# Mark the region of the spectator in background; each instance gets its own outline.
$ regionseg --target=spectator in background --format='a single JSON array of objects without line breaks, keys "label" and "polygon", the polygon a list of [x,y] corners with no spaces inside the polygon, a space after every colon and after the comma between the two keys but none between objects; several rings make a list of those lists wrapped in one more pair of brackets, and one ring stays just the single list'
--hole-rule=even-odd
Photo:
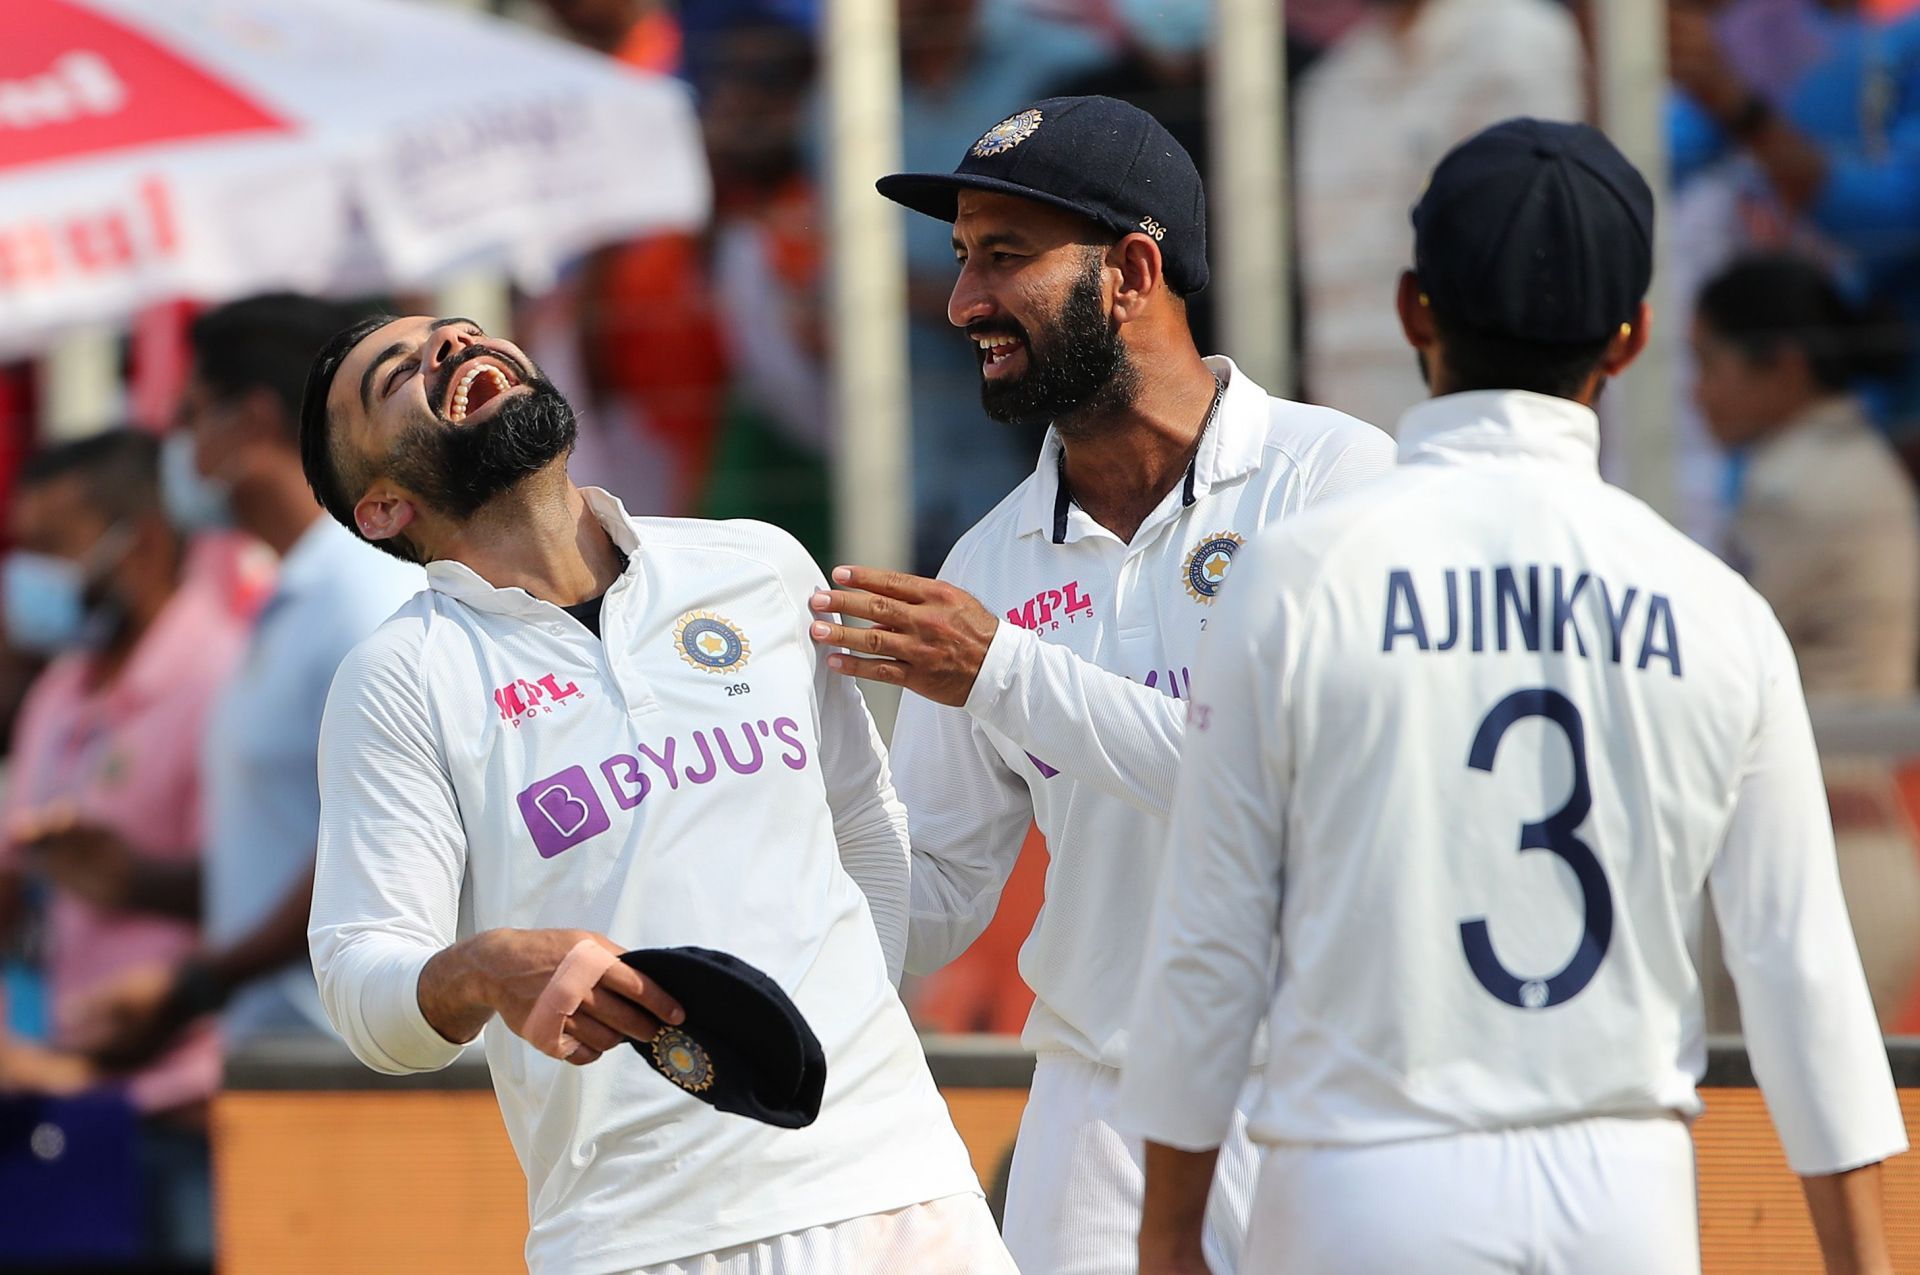
[{"label": "spectator in background", "polygon": [[[587,256],[557,298],[528,314],[529,348],[581,409],[579,442],[572,465],[577,477],[612,489],[631,507],[650,514],[681,515],[693,512],[706,483],[727,384],[727,373],[704,245],[699,234],[668,232],[605,247]],[[683,69],[682,29],[662,0],[546,0],[547,7],[574,38],[644,73],[677,74]]]},{"label": "spectator in background", "polygon": [[[1692,338],[1697,370],[1694,393],[1707,427],[1721,445],[1745,455],[1740,494],[1731,520],[1728,556],[1771,605],[1794,648],[1808,699],[1842,696],[1899,699],[1913,694],[1920,651],[1920,513],[1907,475],[1849,387],[1900,358],[1906,336],[1891,317],[1870,318],[1846,303],[1821,267],[1803,258],[1773,255],[1740,259],[1708,283],[1697,301]],[[1843,888],[1877,1013],[1887,1028],[1908,1002],[1920,956],[1920,865],[1901,817],[1889,768],[1874,760],[1829,757],[1822,760]],[[1709,925],[1704,963],[1709,1031],[1738,1031],[1735,1002]]]},{"label": "spectator in background", "polygon": [[639,70],[662,74],[675,74],[680,70],[682,57],[682,34],[680,25],[664,0],[544,0],[545,6],[560,26],[579,42]]},{"label": "spectator in background", "polygon": [[[41,875],[52,887],[45,956],[58,1049],[71,1046],[71,1022],[82,999],[134,968],[181,959],[193,950],[199,910],[200,768],[197,744],[215,693],[236,668],[244,639],[242,623],[209,586],[181,583],[183,544],[161,509],[157,443],[146,434],[118,431],[59,446],[31,459],[21,472],[9,518],[15,548],[0,569],[0,591],[10,641],[55,655],[30,692],[17,724],[4,804],[5,841],[0,842],[0,930],[15,917],[23,874]],[[208,1263],[213,1255],[205,1113],[220,1076],[219,1044],[205,1019],[127,1082],[127,1096],[143,1118],[139,1158],[148,1215],[149,1255],[155,1262]],[[0,1072],[20,1088],[73,1089],[91,1078],[69,1055],[41,1054],[0,1041]]]},{"label": "spectator in background", "polygon": [[803,140],[815,70],[813,37],[797,24],[743,13],[733,25],[714,29],[690,41],[690,69],[700,89],[700,111],[714,187],[715,221],[711,234],[712,271],[721,331],[732,376],[724,423],[702,511],[709,518],[750,517],[771,521],[795,535],[817,559],[827,558],[831,544],[828,459],[831,444],[825,357],[823,210],[818,190],[804,163]]},{"label": "spectator in background", "polygon": [[[1673,0],[1669,10],[1670,60],[1679,94],[1670,108],[1670,143],[1677,190],[1712,172],[1733,189],[1722,214],[1725,237],[1748,249],[1792,247],[1826,256],[1859,280],[1864,296],[1892,301],[1909,323],[1920,322],[1920,14],[1878,19],[1848,0],[1801,0],[1793,13],[1784,13],[1781,0],[1764,0],[1765,14],[1753,2],[1729,7],[1709,0]],[[1876,414],[1910,450],[1920,446],[1920,364],[1908,358],[1899,376],[1872,395]],[[1769,19],[1759,36],[1745,29],[1761,17]]]},{"label": "spectator in background", "polygon": [[1575,121],[1584,117],[1582,48],[1573,18],[1554,0],[1372,0],[1370,16],[1307,70],[1298,93],[1296,182],[1304,314],[1306,395],[1315,401],[1391,429],[1403,412],[1427,397],[1419,367],[1409,356],[1392,304],[1397,281],[1407,265],[1411,242],[1408,214],[1434,164],[1458,141],[1513,115]]},{"label": "spectator in background", "polygon": [[[1112,0],[1125,43],[1119,60],[1073,77],[1043,96],[1107,96],[1126,102],[1152,115],[1188,152],[1205,182],[1211,179],[1206,73],[1213,0]],[[1187,299],[1188,319],[1197,349],[1215,350],[1212,294],[1204,291]],[[1209,215],[1208,243],[1218,243]]]},{"label": "spectator in background", "polygon": [[1849,387],[1900,358],[1905,349],[1897,318],[1868,319],[1846,303],[1821,267],[1801,257],[1766,256],[1741,259],[1706,285],[1697,304],[1692,347],[1698,367],[1695,396],[1712,435],[1724,448],[1744,450],[1747,461],[1730,536],[1729,557],[1774,608],[1795,650],[1808,696],[1907,697],[1914,693],[1920,654],[1920,517],[1912,484]]},{"label": "spectator in background", "polygon": [[[176,428],[163,449],[163,495],[173,523],[189,533],[236,525],[264,542],[281,560],[275,587],[255,622],[242,665],[221,691],[201,746],[203,942],[180,959],[130,972],[83,1001],[75,1038],[104,1066],[120,1069],[141,1065],[175,1042],[198,1017],[224,1007],[221,1032],[228,1052],[261,1035],[330,1032],[310,967],[306,941],[320,803],[317,751],[321,714],[335,670],[347,652],[426,583],[423,571],[374,550],[324,514],[305,482],[298,449],[298,411],[308,368],[325,341],[364,312],[350,307],[282,293],[233,303],[201,315],[189,329],[193,365]],[[95,834],[122,854],[130,853],[104,827]]]},{"label": "spectator in background", "polygon": [[[957,538],[1030,471],[1041,437],[995,425],[980,408],[977,349],[949,325],[946,311],[955,266],[950,227],[930,218],[912,217],[904,225],[908,275],[916,571],[932,576]],[[1033,15],[1016,0],[901,0],[903,171],[950,171],[982,134],[981,120],[995,122],[1041,96],[1049,87],[1109,59],[1108,49],[1086,31]]]}]

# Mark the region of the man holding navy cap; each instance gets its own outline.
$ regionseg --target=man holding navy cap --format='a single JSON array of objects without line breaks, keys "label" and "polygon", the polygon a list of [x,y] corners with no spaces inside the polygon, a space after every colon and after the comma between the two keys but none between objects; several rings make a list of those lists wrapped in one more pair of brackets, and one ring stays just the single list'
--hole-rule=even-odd
[{"label": "man holding navy cap", "polygon": [[1710,896],[1745,1015],[1748,1052],[1792,1167],[1802,1176],[1829,1272],[1888,1272],[1877,1162],[1906,1148],[1902,1119],[1842,900],[1817,759],[1790,647],[1766,604],[1733,572],[1598,474],[1595,399],[1646,345],[1655,206],[1646,182],[1603,136],[1586,126],[1513,120],[1466,141],[1441,162],[1414,213],[1414,268],[1402,278],[1397,309],[1435,396],[1401,421],[1399,470],[1365,490],[1277,527],[1250,549],[1204,646],[1117,1123],[1149,1140],[1141,1275],[1199,1272],[1207,1185],[1263,1018],[1271,1058],[1250,1127],[1264,1153],[1243,1270],[1301,1275],[1619,1275],[1694,1275],[1700,1268],[1690,1121],[1705,1060],[1701,988],[1689,949]]},{"label": "man holding navy cap", "polygon": [[[1379,430],[1337,413],[1274,399],[1225,358],[1202,358],[1187,327],[1186,300],[1207,285],[1204,189],[1191,159],[1150,115],[1107,97],[1044,99],[986,130],[951,173],[888,176],[882,194],[951,224],[959,268],[948,316],[975,345],[986,412],[1013,427],[1046,432],[1034,473],[954,548],[938,581],[850,566],[834,571],[835,588],[816,597],[815,641],[855,652],[831,657],[836,669],[909,689],[895,732],[894,772],[909,813],[914,867],[907,967],[929,973],[965,950],[991,919],[1030,822],[1038,820],[1050,854],[1043,907],[1019,964],[1037,998],[1023,1040],[1040,1055],[1012,1165],[1003,1232],[1024,1275],[1131,1272],[1140,1198],[1142,1145],[1115,1132],[1107,1118],[1129,1046],[1126,1023],[1158,868],[1196,648],[1243,542],[1263,527],[1388,468],[1393,445]],[[1243,1138],[1221,1167],[1209,1222],[1210,1252],[1229,1270],[1243,1230],[1255,1163]],[[832,610],[874,622],[870,629],[830,622]]]},{"label": "man holding navy cap", "polygon": [[632,517],[604,490],[575,488],[565,468],[576,430],[572,408],[518,348],[464,319],[376,316],[338,334],[317,356],[301,409],[303,470],[324,508],[361,538],[425,568],[429,587],[352,651],[334,680],[320,737],[321,820],[309,940],[323,1007],[357,1057],[384,1073],[443,1068],[481,1033],[506,1127],[528,1178],[527,1266],[538,1275],[1008,1275],[1013,1269],[894,986],[906,942],[907,831],[878,736],[854,686],[830,674],[807,633],[818,570],[793,538],[766,524]]}]

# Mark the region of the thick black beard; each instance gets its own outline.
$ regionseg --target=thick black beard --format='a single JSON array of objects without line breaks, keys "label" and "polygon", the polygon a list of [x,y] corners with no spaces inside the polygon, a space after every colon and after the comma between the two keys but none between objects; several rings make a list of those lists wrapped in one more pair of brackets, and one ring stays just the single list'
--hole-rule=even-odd
[{"label": "thick black beard", "polygon": [[1052,424],[1068,433],[1081,432],[1100,417],[1130,404],[1138,388],[1138,374],[1102,301],[1099,259],[1091,256],[1039,342],[1017,325],[982,324],[968,335],[1010,331],[1024,342],[1029,368],[1013,380],[981,380],[983,410],[996,421],[1029,428]]},{"label": "thick black beard", "polygon": [[459,523],[471,519],[479,510],[529,476],[570,452],[576,439],[577,424],[573,408],[551,382],[537,377],[524,382],[530,392],[507,400],[486,419],[472,425],[454,425],[436,418],[413,423],[396,439],[385,468],[388,476],[411,492],[430,510]]}]

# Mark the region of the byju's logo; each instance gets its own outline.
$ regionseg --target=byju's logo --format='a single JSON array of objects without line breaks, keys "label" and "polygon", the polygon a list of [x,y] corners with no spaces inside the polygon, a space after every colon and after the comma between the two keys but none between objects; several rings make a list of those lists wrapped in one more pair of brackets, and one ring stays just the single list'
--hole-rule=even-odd
[{"label": "byju's logo", "polygon": [[576,765],[534,783],[518,795],[517,803],[541,858],[550,858],[608,830],[610,821],[605,808],[584,768]]}]

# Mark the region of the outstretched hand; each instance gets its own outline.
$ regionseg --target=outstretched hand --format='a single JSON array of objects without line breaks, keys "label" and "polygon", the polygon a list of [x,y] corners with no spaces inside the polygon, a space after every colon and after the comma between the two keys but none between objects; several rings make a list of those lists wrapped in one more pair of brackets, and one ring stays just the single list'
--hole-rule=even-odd
[{"label": "outstretched hand", "polygon": [[[817,645],[846,649],[829,656],[829,667],[847,675],[903,687],[937,703],[960,708],[966,703],[1000,620],[970,594],[948,583],[909,574],[857,566],[840,566],[831,573],[836,588],[815,593],[810,604],[817,617],[809,630]],[[836,612],[842,617],[868,621],[872,627],[858,627],[826,618]]]}]

